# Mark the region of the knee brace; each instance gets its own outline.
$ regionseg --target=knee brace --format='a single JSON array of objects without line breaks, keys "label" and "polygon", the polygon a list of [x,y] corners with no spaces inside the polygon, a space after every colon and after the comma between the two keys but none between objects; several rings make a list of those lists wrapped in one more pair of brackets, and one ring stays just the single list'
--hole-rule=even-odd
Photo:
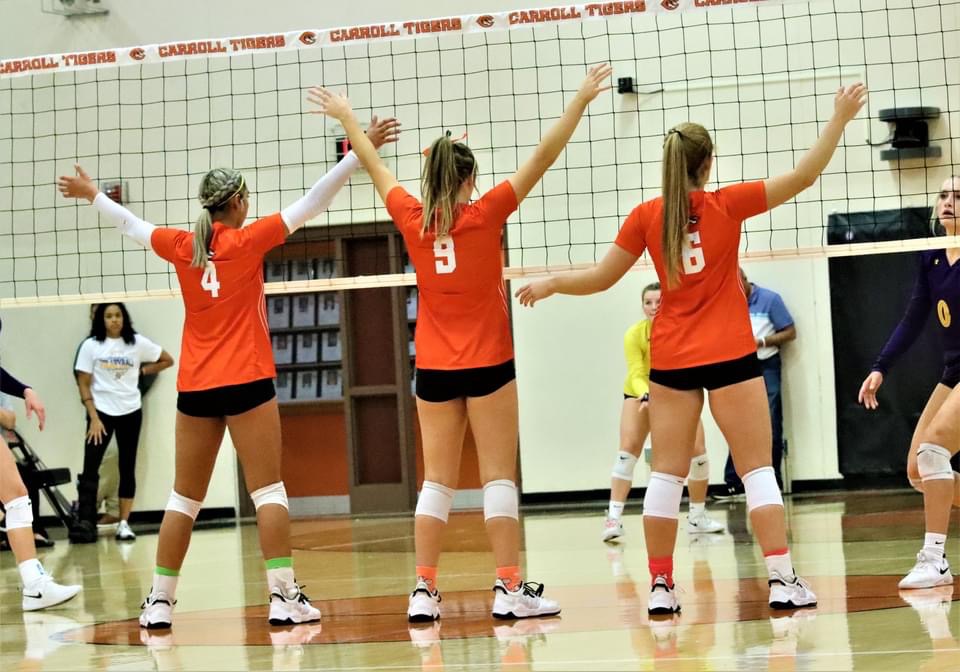
[{"label": "knee brace", "polygon": [[773,466],[764,466],[751,471],[742,478],[746,496],[748,513],[763,506],[783,506],[782,494],[777,483]]},{"label": "knee brace", "polygon": [[424,480],[417,502],[415,516],[429,516],[447,522],[454,495],[454,490],[439,483]]},{"label": "knee brace", "polygon": [[619,451],[611,475],[614,479],[624,480],[632,483],[635,467],[638,461],[637,457],[626,451]]},{"label": "knee brace", "polygon": [[652,472],[643,503],[643,515],[646,516],[676,520],[678,517],[685,479],[667,473]]},{"label": "knee brace", "polygon": [[202,502],[191,499],[179,494],[174,490],[172,490],[166,506],[166,510],[173,511],[183,514],[195,520],[202,506]]},{"label": "knee brace", "polygon": [[917,465],[919,473],[923,482],[935,480],[954,480],[953,471],[950,464],[951,454],[944,447],[929,443],[920,443],[917,454]]},{"label": "knee brace", "polygon": [[709,479],[709,458],[705,455],[692,457],[688,476],[688,480],[695,481],[703,481]]},{"label": "knee brace", "polygon": [[255,506],[255,510],[259,510],[263,505],[274,504],[279,505],[286,509],[289,508],[284,483],[280,481],[260,488],[251,493],[251,497]]},{"label": "knee brace", "polygon": [[5,504],[6,513],[5,522],[5,527],[9,530],[25,528],[32,528],[33,516],[31,502],[29,496],[22,496],[12,500]]},{"label": "knee brace", "polygon": [[484,520],[499,517],[504,517],[519,520],[517,489],[513,481],[505,479],[489,481],[483,487]]}]

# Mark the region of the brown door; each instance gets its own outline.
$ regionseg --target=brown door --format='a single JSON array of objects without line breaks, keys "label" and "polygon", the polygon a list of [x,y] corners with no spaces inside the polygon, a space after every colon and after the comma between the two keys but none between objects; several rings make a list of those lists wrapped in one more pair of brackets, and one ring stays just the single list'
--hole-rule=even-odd
[{"label": "brown door", "polygon": [[[410,512],[415,504],[416,470],[409,398],[409,363],[404,288],[373,288],[345,291],[343,295],[344,323],[348,332],[343,340],[344,384],[344,401],[347,431],[351,513]],[[379,275],[399,272],[399,242],[392,233],[362,237],[341,239],[344,276]]]}]

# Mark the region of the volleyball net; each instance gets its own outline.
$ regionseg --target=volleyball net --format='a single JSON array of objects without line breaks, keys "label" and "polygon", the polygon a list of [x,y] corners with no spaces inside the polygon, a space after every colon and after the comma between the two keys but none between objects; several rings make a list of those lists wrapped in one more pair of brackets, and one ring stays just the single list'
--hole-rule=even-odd
[{"label": "volleyball net", "polygon": [[[592,264],[603,255],[632,207],[659,193],[663,135],[673,124],[690,119],[706,126],[715,137],[716,157],[710,188],[789,171],[829,117],[839,85],[862,80],[871,88],[868,105],[847,131],[835,156],[815,186],[773,212],[745,221],[741,251],[752,258],[914,249],[947,244],[935,236],[930,207],[943,179],[960,171],[960,4],[955,0],[753,0],[666,0],[581,4],[542,9],[143,46],[0,61],[0,305],[96,301],[108,296],[168,296],[178,290],[173,267],[124,238],[91,207],[61,198],[55,180],[81,163],[107,194],[157,226],[189,228],[200,210],[196,195],[200,179],[212,167],[229,166],[243,171],[251,190],[251,217],[268,215],[296,199],[335,164],[344,149],[344,132],[334,121],[309,113],[304,90],[318,84],[347,93],[360,120],[395,115],[404,125],[399,142],[380,150],[388,165],[411,193],[418,194],[423,149],[443,133],[463,136],[478,158],[481,192],[512,174],[560,114],[592,63],[612,63],[615,87],[592,103],[565,151],[508,222],[503,239],[508,278]],[[346,241],[390,236],[390,219],[362,169],[319,217],[267,260],[268,293],[287,293],[413,283],[401,244],[370,246],[373,262],[351,260]],[[851,228],[843,214],[874,213]]]}]

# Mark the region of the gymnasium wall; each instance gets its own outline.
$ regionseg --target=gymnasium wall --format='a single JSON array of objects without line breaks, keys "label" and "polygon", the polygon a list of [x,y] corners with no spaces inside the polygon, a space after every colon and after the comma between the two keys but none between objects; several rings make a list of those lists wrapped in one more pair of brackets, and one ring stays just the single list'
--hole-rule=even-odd
[{"label": "gymnasium wall", "polygon": [[[789,148],[809,146],[828,113],[838,79],[866,78],[875,90],[869,113],[894,105],[936,105],[950,112],[930,127],[945,155],[932,163],[882,164],[865,139],[886,137],[886,124],[856,120],[822,181],[794,203],[747,223],[747,250],[819,245],[826,217],[832,210],[869,210],[925,203],[960,155],[960,40],[915,39],[914,34],[945,29],[958,35],[958,5],[922,1],[895,3],[863,0],[861,21],[837,21],[830,1],[785,6],[788,23],[745,21],[708,28],[704,14],[664,18],[659,34],[652,24],[634,35],[618,24],[612,38],[586,40],[582,63],[611,59],[617,76],[632,75],[653,86],[666,71],[697,82],[686,89],[672,84],[659,99],[614,96],[597,102],[595,111],[615,111],[610,123],[583,122],[574,141],[590,140],[631,166],[619,172],[618,197],[595,197],[583,184],[611,185],[610,168],[584,173],[555,170],[523,206],[521,219],[546,220],[545,226],[508,225],[512,264],[592,260],[595,238],[609,241],[632,204],[655,194],[659,183],[659,151],[663,130],[687,117],[716,130],[718,183],[755,178],[789,168],[797,156]],[[524,491],[530,493],[606,488],[617,436],[623,369],[622,333],[641,316],[638,290],[651,279],[651,271],[637,271],[603,296],[587,298],[556,297],[530,310],[513,305],[521,400],[521,443]],[[41,14],[36,0],[6,0],[0,34],[0,58],[197,38],[348,25],[437,15],[437,3],[418,0],[366,3],[324,3],[322,13],[308,3],[285,3],[283,13],[267,2],[110,2],[110,17],[71,19]],[[838,478],[827,269],[824,260],[799,258],[745,265],[751,279],[782,294],[797,323],[799,338],[785,350],[785,427],[791,450],[790,476],[797,479]],[[36,385],[48,403],[51,424],[43,436],[27,431],[49,464],[80,469],[83,419],[70,369],[73,352],[86,327],[86,307],[44,307],[5,310],[0,352],[11,369]],[[480,154],[483,188],[508,175],[530,150],[531,135],[518,134],[514,118],[555,117],[563,107],[558,96],[527,96],[529,72],[518,72],[514,82],[497,82],[498,92],[516,92],[515,108],[504,110],[501,125],[488,118],[471,131],[471,142],[505,148]],[[163,509],[172,478],[174,374],[167,371],[147,399],[145,437],[141,452],[138,509]],[[369,96],[377,110],[395,113],[426,129],[468,122],[470,105],[452,111],[408,101],[390,88]],[[182,308],[177,300],[130,305],[138,329],[178,356]],[[292,177],[259,170],[256,180],[282,186],[253,203],[258,213],[277,209],[280,189],[294,190],[327,170],[329,142],[315,146],[316,161]],[[386,218],[364,176],[359,175],[333,206],[358,208],[321,218],[321,224]],[[210,506],[233,506],[236,495],[233,459],[223,450],[207,501]],[[542,1],[473,0],[457,4],[458,13],[553,5]],[[187,221],[195,210],[185,195],[195,190],[193,183],[178,188],[177,200],[152,216]],[[720,480],[724,447],[715,426],[706,421],[713,482]],[[523,47],[485,52],[495,66],[526,63]],[[557,167],[575,169],[589,159],[590,143],[580,143],[559,160]],[[684,58],[681,44],[700,45],[708,37],[715,59]],[[392,62],[395,77],[418,76],[418,59],[403,57]],[[541,74],[575,86],[581,73],[550,65]],[[407,159],[396,167],[414,190],[419,167]],[[762,60],[767,71],[790,63],[791,77],[766,77],[754,70]],[[104,261],[113,265],[143,257],[134,251]],[[329,70],[331,85],[348,80],[349,72]],[[419,148],[428,140],[410,133],[403,142]],[[599,35],[606,29],[590,23],[583,34]],[[335,133],[335,125],[312,117],[311,122]],[[737,60],[732,45],[753,49]],[[789,94],[795,101],[762,102]],[[444,78],[444,86],[456,86],[457,78]],[[48,166],[51,178],[62,165]]]}]

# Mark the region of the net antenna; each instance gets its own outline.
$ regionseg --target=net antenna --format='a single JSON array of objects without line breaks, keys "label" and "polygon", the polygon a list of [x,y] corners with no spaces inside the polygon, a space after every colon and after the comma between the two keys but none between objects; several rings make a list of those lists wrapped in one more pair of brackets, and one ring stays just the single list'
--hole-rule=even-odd
[{"label": "net antenna", "polygon": [[[342,135],[332,122],[307,112],[304,91],[316,83],[347,93],[360,119],[396,115],[404,125],[400,141],[381,152],[403,186],[418,195],[423,150],[450,128],[454,137],[465,132],[478,162],[481,193],[510,176],[531,153],[578,86],[589,64],[611,62],[618,88],[593,103],[562,155],[507,223],[503,240],[508,279],[593,265],[608,250],[626,216],[641,201],[659,195],[663,133],[680,121],[697,121],[712,131],[717,153],[709,189],[784,173],[811,146],[830,114],[838,86],[860,79],[870,85],[870,102],[850,126],[831,164],[813,187],[773,212],[745,221],[741,239],[744,258],[763,259],[890,252],[958,245],[957,239],[916,234],[872,220],[872,214],[921,209],[929,221],[935,196],[945,178],[960,171],[960,101],[952,78],[960,69],[960,55],[944,46],[960,42],[954,2],[913,0],[882,7],[859,0],[776,0],[728,5],[700,0],[598,3],[354,26],[134,46],[0,60],[0,306],[167,297],[179,292],[172,267],[122,237],[90,207],[60,198],[53,185],[78,162],[137,215],[159,226],[189,228],[196,217],[199,179],[211,168],[225,165],[242,171],[251,189],[251,217],[269,215],[299,197],[343,155]],[[359,170],[326,211],[271,256],[265,270],[268,294],[413,284],[414,277],[398,237],[365,270],[344,256],[344,239],[396,235],[369,178]],[[927,133],[924,156],[906,155],[887,112],[908,108],[940,111],[924,120]],[[833,213],[863,213],[857,232],[829,230]],[[101,2],[76,0],[71,9],[103,7]],[[873,147],[870,140],[890,135],[891,148]]]}]

